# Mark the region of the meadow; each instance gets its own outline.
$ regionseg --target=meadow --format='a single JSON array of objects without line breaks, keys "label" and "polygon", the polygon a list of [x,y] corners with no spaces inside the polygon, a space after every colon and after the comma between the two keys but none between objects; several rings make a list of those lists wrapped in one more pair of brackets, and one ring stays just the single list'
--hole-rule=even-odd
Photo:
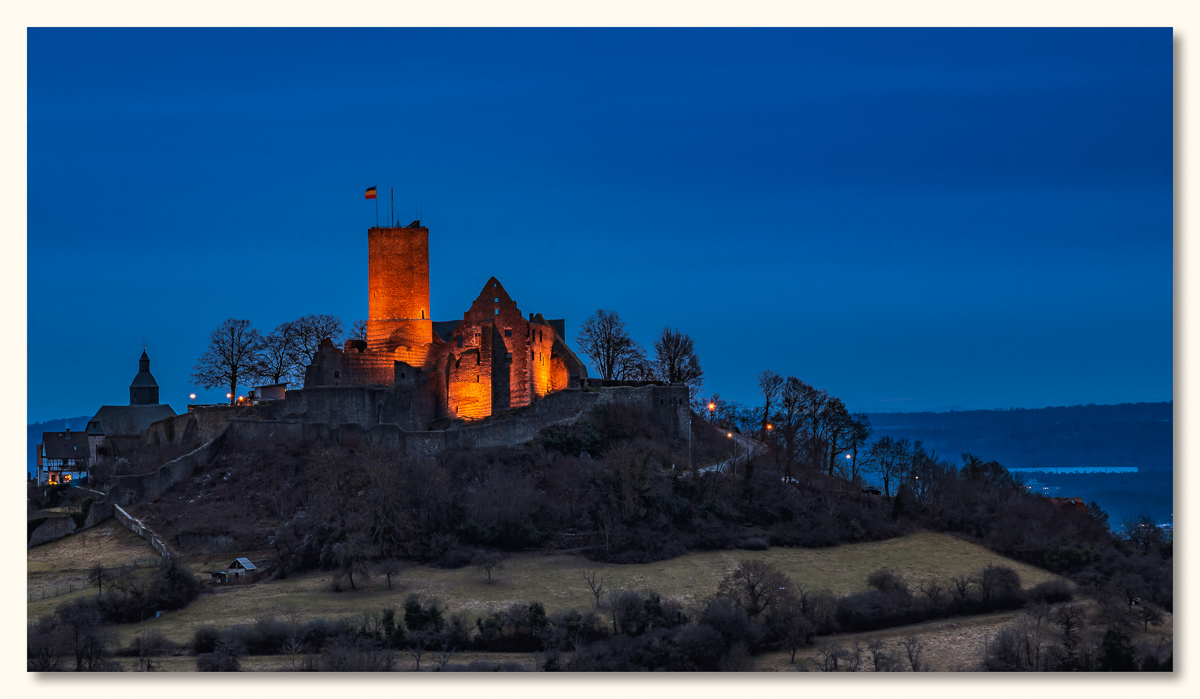
[{"label": "meadow", "polygon": [[[298,609],[302,619],[333,619],[403,604],[410,594],[439,599],[451,614],[461,613],[473,618],[513,602],[541,601],[549,613],[566,608],[591,609],[596,603],[583,575],[589,569],[603,576],[606,590],[653,590],[688,604],[714,595],[719,581],[743,559],[768,560],[794,580],[812,589],[843,594],[867,590],[866,577],[878,568],[890,568],[914,586],[924,580],[974,572],[990,564],[1008,565],[1019,573],[1024,588],[1058,577],[1049,572],[1005,558],[979,546],[945,534],[922,532],[894,539],[819,549],[774,548],[767,551],[702,551],[651,564],[598,564],[576,555],[557,555],[535,552],[509,555],[502,569],[492,570],[493,582],[488,584],[485,573],[472,567],[449,570],[420,565],[409,566],[393,582],[390,590],[382,577],[373,577],[368,583],[357,582],[357,590],[332,591],[330,572],[317,572],[243,586],[228,586],[203,595],[188,607],[139,624],[117,627],[116,632],[122,644],[145,630],[158,629],[175,642],[187,642],[199,626],[226,627],[250,623],[266,613],[282,617],[288,609]],[[83,577],[88,565],[100,560],[121,563],[153,551],[134,535],[96,533],[86,540],[72,541],[88,532],[29,550],[30,585],[71,575]],[[28,604],[30,616],[52,611],[63,598]],[[189,562],[195,573],[200,562]],[[237,553],[222,556],[231,560]]]}]

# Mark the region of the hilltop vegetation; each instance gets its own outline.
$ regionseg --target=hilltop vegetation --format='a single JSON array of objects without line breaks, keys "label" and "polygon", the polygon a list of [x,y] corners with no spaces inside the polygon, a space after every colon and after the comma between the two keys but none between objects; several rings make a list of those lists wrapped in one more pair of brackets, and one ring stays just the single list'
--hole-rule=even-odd
[{"label": "hilltop vegetation", "polygon": [[[833,419],[808,432],[799,411],[783,435],[767,441],[766,450],[722,472],[698,467],[730,456],[736,448],[725,432],[694,419],[692,468],[688,468],[688,442],[671,441],[637,410],[600,408],[575,425],[551,427],[523,447],[446,452],[435,458],[414,458],[380,447],[228,441],[210,465],[157,500],[130,509],[184,553],[271,548],[276,562],[268,588],[280,591],[316,577],[326,581],[320,595],[379,595],[370,575],[416,564],[453,571],[472,567],[492,573],[499,557],[531,549],[572,553],[603,564],[644,564],[678,558],[689,551],[765,550],[775,547],[822,548],[888,540],[921,530],[954,534],[1010,558],[1066,576],[1091,600],[1097,612],[1070,622],[1059,644],[1066,654],[1051,663],[1037,659],[1030,669],[1096,669],[1084,629],[1112,636],[1122,658],[1135,621],[1151,624],[1173,608],[1172,545],[1155,527],[1130,526],[1114,537],[1100,508],[1061,507],[1029,493],[1000,463],[965,455],[962,468],[890,436],[860,446],[891,478],[880,495],[826,472],[847,467],[830,458],[840,443]],[[741,604],[725,581],[688,607],[674,589],[644,588],[606,602],[610,620],[579,609],[559,609],[551,596],[513,602],[471,629],[466,618],[429,629],[386,618],[386,603],[375,616],[304,626],[304,653],[329,666],[373,667],[413,637],[494,652],[518,647],[551,655],[570,645],[576,657],[553,662],[579,669],[745,669],[749,655],[827,635],[1072,598],[1074,590],[1034,586],[1010,565],[991,565],[941,578],[937,585],[863,565],[857,572],[871,589],[838,595],[802,586],[811,577],[805,570],[778,571],[780,587],[797,589],[770,612]],[[135,621],[148,600],[165,609],[183,608],[198,592],[172,568],[140,587],[70,604],[31,628],[31,648],[55,647],[49,639],[83,618],[97,624]],[[205,642],[191,641],[215,668],[234,664],[248,632],[216,629]],[[282,627],[267,618],[260,624],[278,641]],[[819,398],[824,393],[788,377],[788,382]],[[569,634],[591,629],[568,644],[555,628]],[[418,603],[437,612],[441,603],[423,597]],[[301,617],[293,613],[292,634],[301,633]],[[738,565],[764,562],[748,552]]]}]

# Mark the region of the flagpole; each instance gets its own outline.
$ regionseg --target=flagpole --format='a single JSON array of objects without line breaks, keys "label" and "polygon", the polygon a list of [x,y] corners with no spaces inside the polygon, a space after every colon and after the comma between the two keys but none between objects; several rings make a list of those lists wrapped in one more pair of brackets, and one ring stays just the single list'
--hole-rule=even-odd
[{"label": "flagpole", "polygon": [[377,210],[377,223],[376,228],[380,227],[379,226],[378,219],[378,201],[376,196]]},{"label": "flagpole", "polygon": [[394,186],[390,187],[391,201],[391,221],[390,226],[394,227]]}]

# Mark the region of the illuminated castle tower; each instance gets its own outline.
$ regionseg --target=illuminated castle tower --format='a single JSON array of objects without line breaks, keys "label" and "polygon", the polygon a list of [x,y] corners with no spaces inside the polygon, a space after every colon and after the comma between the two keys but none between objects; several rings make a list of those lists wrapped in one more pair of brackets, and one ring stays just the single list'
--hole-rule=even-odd
[{"label": "illuminated castle tower", "polygon": [[368,231],[368,267],[369,311],[367,326],[367,345],[369,351],[396,352],[396,358],[418,367],[423,366],[433,339],[432,321],[430,317],[429,284],[428,229],[415,220],[409,226],[398,228],[371,227]]}]

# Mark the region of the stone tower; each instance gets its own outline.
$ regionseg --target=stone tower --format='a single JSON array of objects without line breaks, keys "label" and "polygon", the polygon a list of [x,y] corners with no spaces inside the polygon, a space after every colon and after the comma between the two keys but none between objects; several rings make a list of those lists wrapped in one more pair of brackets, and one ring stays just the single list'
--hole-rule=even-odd
[{"label": "stone tower", "polygon": [[155,405],[159,403],[159,387],[150,371],[150,361],[144,349],[139,361],[139,371],[130,385],[130,405]]},{"label": "stone tower", "polygon": [[367,326],[367,343],[369,351],[394,352],[397,358],[419,368],[424,365],[433,337],[429,300],[428,229],[414,221],[405,228],[372,227],[368,231],[368,266],[369,312]]}]

